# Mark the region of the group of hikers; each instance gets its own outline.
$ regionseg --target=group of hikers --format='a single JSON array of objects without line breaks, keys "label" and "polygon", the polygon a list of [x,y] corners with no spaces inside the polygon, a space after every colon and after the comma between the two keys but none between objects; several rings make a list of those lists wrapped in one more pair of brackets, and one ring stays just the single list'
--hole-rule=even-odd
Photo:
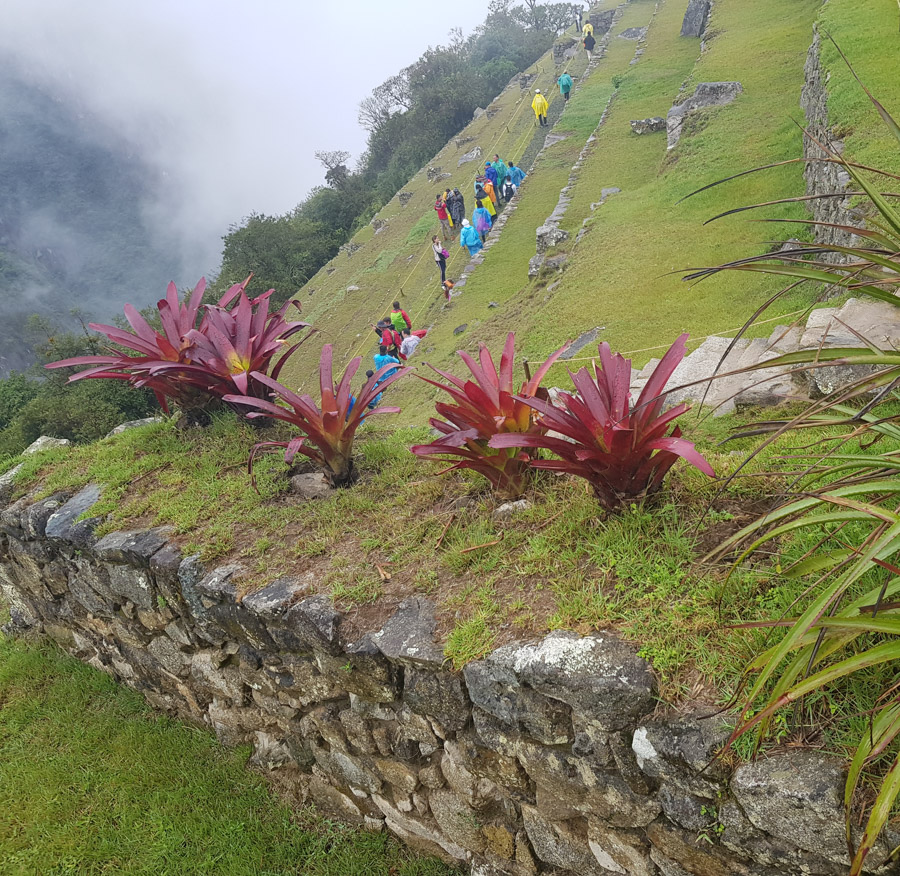
[{"label": "group of hikers", "polygon": [[[450,254],[444,244],[459,237],[460,244],[473,257],[483,246],[502,205],[514,196],[527,175],[511,160],[505,162],[495,153],[494,160],[485,162],[484,170],[474,180],[475,207],[470,221],[466,216],[465,198],[458,188],[448,189],[436,195],[434,206],[441,229],[441,235],[434,234],[431,239],[434,258],[440,272],[442,290],[448,301],[455,283],[447,278],[447,264]],[[379,339],[379,352],[374,357],[375,371],[367,370],[366,375],[369,379],[381,368],[392,364],[397,368],[413,354],[427,330],[413,330],[411,319],[395,300],[390,315],[373,326]],[[549,103],[540,89],[536,89],[532,107],[540,127],[548,126],[547,115]],[[582,27],[583,45],[590,61],[596,43],[593,34],[593,26],[588,20]],[[567,103],[573,86],[573,78],[565,70],[556,81],[561,95]],[[380,393],[368,406],[373,409],[381,399]],[[396,369],[390,369],[382,378],[389,376]]]},{"label": "group of hikers", "polygon": [[[547,115],[549,108],[549,102],[540,89],[536,89],[532,103],[532,107],[538,124],[542,127],[549,126]],[[557,79],[557,85],[564,102],[568,103],[574,83],[573,77],[565,70]],[[585,22],[583,29],[583,45],[590,63],[596,42],[593,36],[593,25],[589,22]]]},{"label": "group of hikers", "polygon": [[493,162],[487,161],[482,172],[474,178],[475,207],[470,221],[466,216],[465,198],[458,188],[448,189],[436,196],[434,207],[440,223],[443,240],[436,234],[431,239],[434,258],[441,275],[441,287],[448,301],[454,284],[446,276],[447,261],[450,255],[444,244],[459,235],[460,246],[466,248],[470,255],[475,255],[483,246],[496,218],[498,210],[515,195],[526,175],[512,160],[505,162],[495,153]]}]

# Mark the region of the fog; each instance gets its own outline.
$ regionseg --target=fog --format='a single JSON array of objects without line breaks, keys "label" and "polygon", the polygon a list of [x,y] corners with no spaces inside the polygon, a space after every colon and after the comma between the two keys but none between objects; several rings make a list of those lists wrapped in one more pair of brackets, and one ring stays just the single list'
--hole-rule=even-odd
[{"label": "fog", "polygon": [[181,262],[183,276],[174,278],[183,286],[218,268],[222,233],[251,212],[278,213],[291,209],[323,178],[313,154],[316,149],[348,149],[358,158],[366,139],[356,120],[357,104],[381,81],[415,60],[428,46],[445,42],[452,27],[470,32],[488,12],[485,0],[458,0],[447,9],[410,0],[353,0],[341,4],[280,0],[132,0],[5,0],[0,52],[16,66],[23,77],[76,109],[103,136],[122,138],[153,172],[154,191],[141,206],[153,231]]}]

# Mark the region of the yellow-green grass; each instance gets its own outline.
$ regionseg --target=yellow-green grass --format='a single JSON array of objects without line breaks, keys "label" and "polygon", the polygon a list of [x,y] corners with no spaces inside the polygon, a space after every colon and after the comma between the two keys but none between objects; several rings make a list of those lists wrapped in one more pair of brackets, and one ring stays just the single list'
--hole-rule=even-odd
[{"label": "yellow-green grass", "polygon": [[[727,207],[803,193],[800,166],[749,178],[676,206],[678,199],[696,188],[740,170],[800,154],[801,134],[790,118],[797,115],[803,64],[810,40],[816,2],[785,4],[770,0],[750,5],[726,1],[716,4],[709,47],[698,62],[699,43],[678,36],[684,4],[670,0],[661,5],[651,25],[643,58],[629,69],[581,172],[562,227],[574,238],[604,187],[622,188],[597,210],[581,243],[566,246],[572,253],[569,265],[552,292],[541,283],[525,285],[521,266],[514,276],[522,288],[503,309],[487,310],[486,305],[504,285],[484,265],[467,285],[463,303],[453,318],[463,323],[476,308],[486,318],[478,332],[495,344],[509,327],[517,328],[521,348],[533,361],[542,358],[565,340],[596,326],[606,327],[600,335],[616,349],[631,351],[667,344],[682,330],[700,336],[737,327],[779,284],[750,274],[721,277],[692,288],[670,272],[762,251],[773,234],[787,237],[793,232],[736,219],[703,228],[702,221]],[[686,80],[689,94],[697,81],[740,80],[746,90],[733,105],[712,112],[704,129],[686,133],[677,149],[667,157],[665,134],[634,136],[629,120],[664,114]],[[810,298],[794,295],[781,304],[782,314],[803,307]],[[654,355],[654,350],[635,354],[637,365]],[[781,215],[802,216],[801,208],[782,209]],[[508,235],[519,216],[514,217],[504,233]]]},{"label": "yellow-green grass", "polygon": [[244,768],[250,750],[225,751],[209,733],[154,715],[139,695],[115,684],[107,675],[62,655],[55,647],[17,644],[0,637],[0,872],[5,876],[85,876],[99,874],[154,876],[399,876],[449,876],[454,870],[434,860],[417,857],[384,834],[365,833],[329,821],[311,808],[295,812],[274,799],[262,779]]},{"label": "yellow-green grass", "polygon": [[[878,121],[870,102],[851,74],[826,34],[833,36],[863,82],[900,124],[900,82],[897,60],[900,49],[900,11],[893,0],[832,0],[821,9],[819,26],[822,37],[822,62],[827,78],[829,116],[836,134],[844,138],[846,155],[861,163],[894,172],[900,172],[900,148],[886,126]],[[897,191],[897,184],[881,182],[887,190]]]}]

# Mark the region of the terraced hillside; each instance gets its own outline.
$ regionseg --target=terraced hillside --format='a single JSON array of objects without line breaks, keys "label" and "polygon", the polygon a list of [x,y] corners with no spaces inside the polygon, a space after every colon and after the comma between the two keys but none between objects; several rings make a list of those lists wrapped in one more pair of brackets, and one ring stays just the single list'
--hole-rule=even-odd
[{"label": "terraced hillside", "polygon": [[[638,365],[684,329],[696,339],[736,328],[778,285],[754,275],[722,277],[693,288],[682,281],[677,270],[757,252],[801,231],[731,217],[705,227],[702,222],[729,207],[803,194],[802,164],[750,176],[682,203],[678,200],[701,186],[744,169],[802,155],[800,98],[806,57],[817,22],[835,34],[865,77],[889,104],[900,89],[885,73],[896,38],[896,10],[888,0],[832,0],[825,8],[816,0],[717,1],[703,39],[679,36],[687,0],[631,0],[618,6],[605,50],[589,67],[582,51],[556,65],[551,52],[505,91],[398,194],[302,292],[306,314],[335,346],[339,361],[375,352],[372,325],[397,297],[418,325],[431,328],[422,358],[446,366],[457,348],[473,349],[481,339],[494,344],[512,328],[530,359],[542,357],[565,341],[593,328],[616,349],[633,352]],[[489,249],[470,264],[467,252],[452,244],[449,276],[467,278],[449,306],[442,298],[428,240],[438,229],[432,205],[435,193],[444,186],[459,186],[471,214],[473,173],[496,152],[532,168],[508,218]],[[829,44],[823,50],[834,124],[847,117],[847,148],[873,161],[890,157],[876,117],[866,106],[865,98]],[[699,82],[738,81],[744,90],[733,103],[690,116],[678,146],[667,151],[666,132],[637,136],[629,121],[661,115],[691,94]],[[535,254],[535,230],[552,215],[569,237],[549,254],[560,256],[561,272],[546,267],[529,279],[529,261]],[[421,421],[429,391],[417,381],[408,381],[395,393],[405,406],[404,421]],[[529,106],[535,86],[554,95],[550,116],[556,122],[546,142]],[[296,361],[287,379],[301,386],[309,380],[318,350],[311,344]],[[579,88],[564,112],[554,81],[566,68]],[[809,292],[784,299],[773,315],[785,318],[810,304]],[[775,208],[766,215],[805,217],[803,208],[794,205]],[[475,147],[481,148],[480,161],[458,162]],[[433,182],[435,172],[451,175]]]}]

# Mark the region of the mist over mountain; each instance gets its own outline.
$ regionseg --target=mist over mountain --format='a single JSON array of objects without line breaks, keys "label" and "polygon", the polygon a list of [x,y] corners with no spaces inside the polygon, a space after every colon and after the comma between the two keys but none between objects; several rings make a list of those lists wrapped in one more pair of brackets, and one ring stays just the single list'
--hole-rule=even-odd
[{"label": "mist over mountain", "polygon": [[5,61],[0,64],[0,373],[21,369],[31,362],[31,339],[25,325],[31,313],[44,315],[63,328],[76,324],[70,312],[76,308],[86,320],[109,320],[127,299],[142,306],[159,297],[169,279],[180,279],[185,272],[184,255],[172,247],[159,220],[158,197],[166,182],[162,173],[147,164],[127,141],[62,90],[27,80],[18,66]]}]

